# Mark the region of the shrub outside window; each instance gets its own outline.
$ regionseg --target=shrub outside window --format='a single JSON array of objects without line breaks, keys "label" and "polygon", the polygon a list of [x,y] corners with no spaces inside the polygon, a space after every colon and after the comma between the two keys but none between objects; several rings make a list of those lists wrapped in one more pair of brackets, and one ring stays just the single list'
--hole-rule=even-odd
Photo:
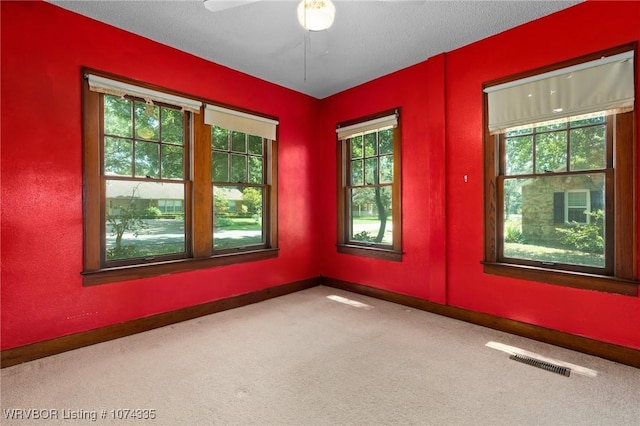
[{"label": "shrub outside window", "polygon": [[593,268],[592,272],[604,273],[607,268],[605,243],[613,240],[605,235],[605,224],[611,215],[605,208],[605,194],[613,192],[610,187],[607,192],[605,183],[607,172],[614,165],[605,163],[613,157],[607,154],[607,147],[613,146],[607,138],[605,113],[601,113],[585,119],[570,119],[564,123],[507,130],[500,138],[499,154],[504,160],[504,169],[499,171],[502,193],[503,215],[500,219],[503,223],[504,230],[500,244],[502,258],[543,263],[547,266],[554,266],[570,269]]},{"label": "shrub outside window", "polygon": [[634,123],[634,50],[628,45],[544,69],[485,84],[485,134],[484,138],[485,182],[485,237],[484,270],[488,273],[594,290],[631,295],[638,295],[636,263],[636,166]]}]

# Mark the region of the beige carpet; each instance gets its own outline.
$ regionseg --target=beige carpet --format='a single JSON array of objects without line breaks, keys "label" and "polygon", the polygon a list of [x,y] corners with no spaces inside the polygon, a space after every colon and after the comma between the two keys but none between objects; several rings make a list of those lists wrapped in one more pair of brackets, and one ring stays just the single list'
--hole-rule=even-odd
[{"label": "beige carpet", "polygon": [[[154,425],[542,425],[640,425],[640,370],[605,360],[363,296],[324,287],[317,287],[287,296],[12,367],[1,370],[2,425],[62,425],[85,424]],[[503,343],[596,372],[596,377],[572,372],[570,378],[511,360],[508,354],[485,345],[489,342]],[[56,418],[34,420],[33,416]]]}]

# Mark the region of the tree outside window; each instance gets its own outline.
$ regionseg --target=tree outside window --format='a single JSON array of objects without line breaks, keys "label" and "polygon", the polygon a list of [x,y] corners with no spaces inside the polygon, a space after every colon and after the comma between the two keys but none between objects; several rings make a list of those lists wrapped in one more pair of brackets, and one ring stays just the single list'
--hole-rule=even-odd
[{"label": "tree outside window", "polygon": [[339,237],[338,250],[346,253],[397,260],[401,260],[400,181],[400,135],[395,112],[389,112],[354,123],[346,123],[338,128],[339,145],[338,150],[340,162],[338,180],[342,183],[339,197]]},{"label": "tree outside window", "polygon": [[82,273],[85,286],[277,257],[277,143],[277,120],[224,108],[222,114],[236,124],[239,117],[244,121],[240,125],[259,123],[259,131],[269,136],[257,137],[240,132],[215,128],[207,117],[211,103],[201,100],[172,91],[83,68],[84,266]]},{"label": "tree outside window", "polygon": [[625,45],[522,74],[485,83],[484,174],[484,272],[493,274],[574,287],[637,296],[636,216],[636,147],[634,116],[634,45]]}]

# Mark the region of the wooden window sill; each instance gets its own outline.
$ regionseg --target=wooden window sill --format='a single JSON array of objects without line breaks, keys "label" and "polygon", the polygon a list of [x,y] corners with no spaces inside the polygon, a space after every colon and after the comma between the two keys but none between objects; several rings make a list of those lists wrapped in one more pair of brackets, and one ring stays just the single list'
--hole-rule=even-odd
[{"label": "wooden window sill", "polygon": [[370,247],[347,244],[337,244],[338,253],[342,253],[367,257],[368,257],[401,262],[402,260],[403,252],[379,247]]},{"label": "wooden window sill", "polygon": [[638,288],[640,282],[632,280],[627,280],[609,276],[567,271],[552,270],[540,267],[513,264],[497,262],[491,262],[483,261],[484,273],[508,277],[561,285],[575,288],[591,290],[624,295],[629,296],[638,296]]},{"label": "wooden window sill", "polygon": [[222,254],[206,258],[196,258],[184,259],[140,265],[125,266],[101,269],[94,271],[88,271],[82,272],[83,280],[83,285],[88,286],[151,277],[173,273],[190,271],[200,269],[273,258],[278,256],[278,248],[256,250]]}]

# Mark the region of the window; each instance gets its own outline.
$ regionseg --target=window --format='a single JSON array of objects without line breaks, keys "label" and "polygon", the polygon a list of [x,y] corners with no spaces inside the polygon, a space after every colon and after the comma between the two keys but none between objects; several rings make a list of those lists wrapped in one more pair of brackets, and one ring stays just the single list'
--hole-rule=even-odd
[{"label": "window", "polygon": [[[591,223],[591,219],[595,212],[602,211],[602,207],[598,210],[592,208],[590,201],[590,190],[569,190],[564,193],[565,208],[564,215],[564,222],[579,225],[586,225]],[[600,239],[604,239],[604,232],[599,230],[596,236],[597,236],[596,241],[600,242]],[[604,191],[599,190],[593,192],[604,195]]]},{"label": "window", "polygon": [[[83,91],[84,119],[84,156],[85,284],[94,284],[271,257],[277,254],[275,137],[277,121],[242,112],[206,105],[205,114],[201,114],[202,101],[180,96],[148,85],[140,85],[86,71]],[[241,120],[221,120],[230,130],[217,126],[220,117],[241,117]],[[259,136],[242,132],[254,121],[261,124],[248,127]],[[210,109],[225,111],[222,115],[210,114]]]},{"label": "window", "polygon": [[609,152],[612,148],[611,131],[607,132],[606,116],[603,112],[583,119],[570,119],[566,122],[508,130],[499,137],[499,156],[505,160],[503,168],[499,167],[498,182],[502,182],[503,206],[501,249],[503,257],[544,263],[548,266],[557,264],[557,268],[576,269],[580,266],[599,273],[606,267],[607,239],[605,221],[613,214],[604,207],[605,194],[612,194],[612,180],[606,181],[607,170],[613,169],[613,164],[606,164],[613,159]]},{"label": "window", "polygon": [[516,80],[487,85],[488,124],[485,137],[485,272],[577,287],[628,294],[637,294],[635,243],[635,155],[633,108],[633,53],[628,48],[594,56],[541,74],[532,74]]},{"label": "window", "polygon": [[384,113],[353,122],[343,123],[337,127],[338,143],[338,181],[340,185],[338,200],[338,251],[346,253],[401,261],[401,245],[400,158],[400,134],[397,111],[389,111]]},{"label": "window", "polygon": [[171,197],[182,203],[185,199],[188,171],[184,159],[188,151],[185,141],[189,126],[184,114],[177,108],[155,105],[135,100],[106,95],[102,95],[104,116],[103,140],[105,197],[108,208],[104,217],[105,236],[105,263],[120,265],[135,263],[136,258],[156,259],[182,257],[187,253],[187,237],[184,214],[169,219],[157,214],[161,203],[160,197],[166,198]]},{"label": "window", "polygon": [[159,199],[157,206],[159,211],[164,214],[171,214],[176,213],[180,214],[184,213],[184,200],[173,199],[171,200]]},{"label": "window", "polygon": [[253,246],[262,246],[265,242],[264,208],[269,208],[266,203],[269,188],[265,183],[266,146],[263,138],[223,129],[215,125],[212,132],[212,175],[215,225],[213,242],[215,251],[236,250]]}]

